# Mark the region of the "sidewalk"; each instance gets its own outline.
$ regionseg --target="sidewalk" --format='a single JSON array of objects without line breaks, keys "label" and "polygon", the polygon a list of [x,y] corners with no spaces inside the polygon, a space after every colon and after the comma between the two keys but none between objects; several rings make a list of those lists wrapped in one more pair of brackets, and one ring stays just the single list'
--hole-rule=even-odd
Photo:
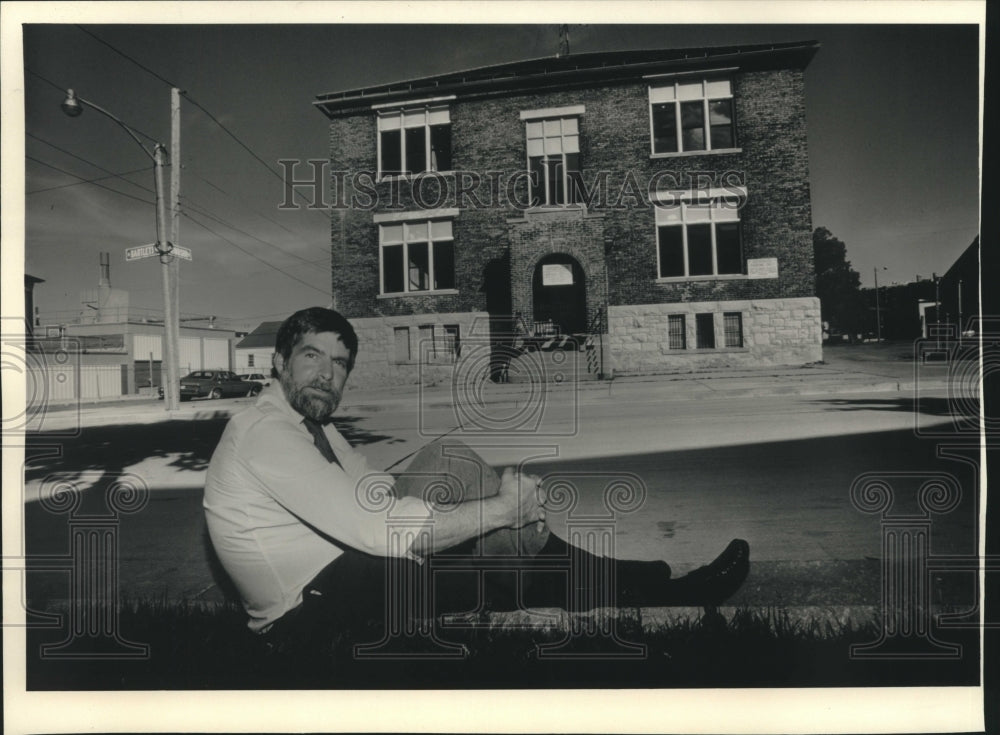
[{"label": "sidewalk", "polygon": [[[948,364],[914,365],[911,344],[879,344],[825,347],[823,362],[808,365],[718,369],[636,376],[622,376],[609,380],[545,385],[545,390],[559,392],[576,391],[580,404],[610,400],[675,401],[782,395],[822,395],[881,392],[913,393],[919,384],[920,391],[947,391],[950,372]],[[30,425],[32,431],[52,431],[124,423],[156,423],[166,420],[198,420],[223,418],[241,410],[255,399],[199,400],[182,403],[177,411],[167,415],[162,401],[130,397],[113,403],[88,403],[77,405],[54,405],[38,413]],[[471,398],[488,405],[516,405],[534,395],[540,386],[522,383],[502,384],[485,383],[476,390],[462,386],[405,384],[375,389],[352,389],[349,382],[339,412],[343,416],[398,410],[414,410],[418,404],[429,408],[448,408],[458,400]]]}]

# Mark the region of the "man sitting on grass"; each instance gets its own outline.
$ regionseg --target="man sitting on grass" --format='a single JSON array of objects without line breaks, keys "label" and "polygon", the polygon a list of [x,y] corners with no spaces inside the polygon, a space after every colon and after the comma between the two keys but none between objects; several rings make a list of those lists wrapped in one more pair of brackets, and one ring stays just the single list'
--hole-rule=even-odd
[{"label": "man sitting on grass", "polygon": [[[333,310],[315,307],[292,314],[278,331],[272,365],[278,381],[264,391],[254,406],[232,417],[211,460],[205,488],[204,507],[211,540],[221,562],[238,589],[249,617],[249,627],[275,646],[317,645],[337,631],[381,623],[400,604],[399,595],[416,595],[422,602],[404,606],[436,615],[486,608],[493,611],[535,607],[578,609],[595,600],[613,600],[618,606],[718,605],[738,589],[749,571],[749,552],[747,542],[735,539],[715,561],[674,581],[667,563],[599,559],[553,535],[545,523],[544,492],[536,477],[507,470],[500,476],[464,443],[433,442],[419,452],[399,479],[371,472],[365,458],[348,444],[331,422],[358,351],[358,339],[349,321]],[[430,554],[456,555],[474,562],[465,572],[419,574]],[[586,587],[570,589],[570,581]]]}]

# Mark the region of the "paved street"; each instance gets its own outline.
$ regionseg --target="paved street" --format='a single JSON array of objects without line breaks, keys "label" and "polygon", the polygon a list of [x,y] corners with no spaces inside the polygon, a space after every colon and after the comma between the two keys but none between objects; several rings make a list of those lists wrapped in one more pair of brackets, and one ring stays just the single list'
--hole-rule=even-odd
[{"label": "paved street", "polygon": [[[736,601],[751,604],[878,604],[881,543],[879,518],[853,508],[848,494],[853,480],[863,473],[910,473],[891,480],[900,512],[914,512],[917,486],[932,473],[953,474],[962,492],[961,504],[948,514],[933,517],[932,553],[973,553],[976,527],[975,472],[967,462],[936,457],[940,440],[915,436],[915,425],[928,432],[953,426],[942,397],[923,395],[916,416],[911,395],[901,391],[702,399],[660,395],[653,384],[615,393],[566,389],[477,403],[472,396],[459,411],[439,392],[395,403],[347,406],[337,426],[368,455],[374,467],[405,468],[405,458],[437,434],[463,438],[497,466],[527,462],[527,469],[553,483],[568,481],[578,497],[577,505],[550,514],[550,524],[561,534],[584,516],[601,515],[613,531],[616,556],[669,560],[678,572],[711,559],[733,536],[750,540],[755,571]],[[36,501],[40,487],[62,477],[73,480],[86,499],[78,512],[104,512],[102,487],[119,474],[135,475],[150,488],[150,502],[138,513],[121,516],[119,539],[121,591],[125,596],[220,599],[225,581],[213,569],[200,506],[205,469],[228,415],[246,402],[237,400],[190,403],[185,418],[85,428],[75,439],[34,437],[26,470],[26,527],[29,554],[66,554],[68,537],[66,515],[56,515]],[[641,504],[610,517],[603,502],[605,488],[621,479],[646,493]],[[30,585],[33,608],[66,597],[66,574],[48,571]]]}]

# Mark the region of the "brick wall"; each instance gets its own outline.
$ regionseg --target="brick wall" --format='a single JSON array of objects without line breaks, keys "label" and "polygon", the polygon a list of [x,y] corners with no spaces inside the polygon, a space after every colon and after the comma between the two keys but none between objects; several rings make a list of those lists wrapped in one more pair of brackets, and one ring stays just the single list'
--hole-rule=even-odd
[{"label": "brick wall", "polygon": [[[331,237],[334,293],[337,307],[351,319],[483,313],[488,309],[521,313],[530,324],[533,314],[532,276],[539,259],[550,253],[569,253],[581,264],[587,282],[587,323],[605,307],[690,305],[698,309],[709,303],[738,302],[762,318],[746,320],[748,338],[764,328],[754,346],[741,353],[684,356],[685,365],[760,362],[808,362],[819,358],[820,314],[807,308],[805,319],[816,322],[795,326],[797,337],[771,332],[762,316],[774,313],[776,319],[799,319],[785,314],[785,306],[814,296],[810,198],[802,70],[740,72],[732,77],[739,151],[651,157],[647,82],[526,94],[484,96],[450,103],[453,169],[477,172],[480,182],[449,174],[427,178],[415,194],[412,181],[376,182],[376,117],[368,111],[331,120],[331,170],[371,171],[372,178],[344,195],[379,201],[376,211],[362,206],[333,212]],[[748,190],[740,215],[744,258],[777,258],[778,277],[759,279],[731,277],[668,282],[656,279],[656,218],[646,195],[649,179],[666,170],[686,188],[695,177],[713,186],[724,186],[723,174],[735,175]],[[421,212],[421,203],[461,210],[454,221],[456,293],[379,297],[378,234],[374,212]],[[590,184],[606,175],[605,185],[588,211],[526,212],[527,183],[516,175],[527,167],[523,124],[520,111],[582,104],[586,110],[580,118],[580,156],[584,181]],[[622,339],[623,367],[645,370],[655,350],[638,361]],[[390,366],[383,378],[394,379],[410,372]],[[660,354],[664,365],[673,364],[674,356]]]},{"label": "brick wall", "polygon": [[[548,227],[507,227],[507,219],[523,217],[510,200],[526,201],[524,180],[512,187],[489,187],[487,172],[502,172],[504,182],[526,167],[522,110],[583,104],[587,110],[581,118],[581,159],[584,181],[593,182],[599,170],[608,172],[608,190],[591,209],[605,214],[600,244],[607,249],[608,298],[611,304],[646,303],[813,296],[811,221],[802,71],[796,70],[745,72],[732,79],[740,152],[651,157],[647,83],[457,102],[451,104],[453,168],[478,172],[484,179],[479,187],[451,176],[435,177],[421,184],[422,196],[415,197],[410,182],[369,184],[380,204],[380,211],[418,211],[420,200],[442,207],[456,207],[458,187],[473,192],[483,204],[465,207],[455,223],[457,295],[378,299],[377,231],[370,211],[355,209],[333,217],[334,290],[340,307],[351,316],[485,309],[484,275],[488,262],[502,258],[508,247],[522,249],[526,232],[550,235]],[[649,178],[662,171],[670,171],[682,184],[702,173],[703,179],[720,186],[723,173],[734,172],[744,180],[749,195],[741,213],[745,257],[749,258],[778,257],[780,277],[771,281],[700,280],[677,283],[656,282],[656,235],[652,208],[644,196]],[[376,125],[372,114],[336,119],[331,124],[332,170],[372,171],[376,164]],[[578,236],[584,250],[593,247],[593,231],[560,225],[563,242]],[[617,199],[625,211],[608,206]]]},{"label": "brick wall", "polygon": [[508,238],[510,243],[513,312],[520,312],[527,323],[531,324],[535,317],[533,311],[533,276],[539,261],[549,254],[564,253],[573,256],[583,268],[586,284],[587,323],[591,324],[596,314],[607,306],[606,274],[604,256],[604,239],[603,214],[587,214],[580,210],[570,210],[565,212],[550,212],[528,213],[522,218],[509,220]]}]

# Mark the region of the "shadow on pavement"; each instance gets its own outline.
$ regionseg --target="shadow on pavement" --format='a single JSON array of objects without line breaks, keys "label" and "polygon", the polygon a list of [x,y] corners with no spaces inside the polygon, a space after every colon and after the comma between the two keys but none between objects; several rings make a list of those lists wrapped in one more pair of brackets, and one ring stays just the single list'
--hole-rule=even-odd
[{"label": "shadow on pavement", "polygon": [[[41,479],[53,473],[66,473],[70,480],[85,473],[98,471],[108,476],[124,473],[128,468],[150,458],[170,458],[166,465],[180,472],[205,472],[230,416],[224,413],[200,421],[178,420],[147,424],[119,424],[87,428],[71,439],[41,433],[28,435],[26,455],[30,457],[33,448],[59,447],[62,451],[58,458],[46,457],[36,461],[26,460],[25,481]],[[385,441],[390,443],[403,441],[386,435],[371,432],[358,427],[361,418],[337,417],[334,422],[338,430],[352,445],[360,447],[368,444]]]},{"label": "shadow on pavement", "polygon": [[810,401],[811,403],[829,406],[830,410],[849,411],[884,410],[939,417],[944,416],[962,419],[971,418],[971,402],[938,397],[899,397],[901,398],[883,399],[835,398]]}]

